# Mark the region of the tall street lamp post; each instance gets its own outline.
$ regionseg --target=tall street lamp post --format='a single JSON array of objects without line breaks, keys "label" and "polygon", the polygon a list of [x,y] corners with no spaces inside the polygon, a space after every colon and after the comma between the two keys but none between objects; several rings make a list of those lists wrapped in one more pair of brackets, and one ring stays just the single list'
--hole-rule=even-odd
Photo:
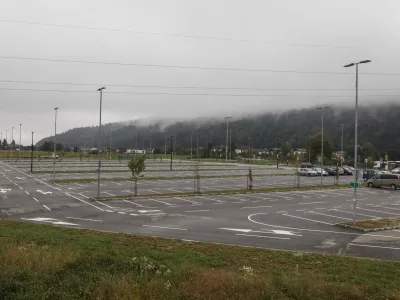
[{"label": "tall street lamp post", "polygon": [[55,185],[55,170],[56,152],[56,143],[57,121],[57,112],[59,108],[57,106],[55,109],[54,107],[55,115],[55,128],[53,144],[53,162],[53,182]]},{"label": "tall street lamp post", "polygon": [[225,151],[226,157],[225,156],[226,160],[226,172],[227,170],[227,165],[228,151],[229,135],[229,119],[231,119],[231,117],[226,117],[224,118],[226,121],[227,126],[226,133],[226,147]]},{"label": "tall street lamp post", "polygon": [[97,198],[101,197],[100,196],[100,182],[101,164],[101,154],[100,150],[101,146],[101,136],[102,130],[101,132],[102,113],[102,94],[104,89],[107,89],[104,87],[102,87],[97,90],[98,91],[100,92],[100,105],[99,124],[99,130],[98,149],[98,171],[97,194]]},{"label": "tall street lamp post", "polygon": [[341,168],[343,165],[344,154],[343,151],[343,138],[344,124],[341,124]]},{"label": "tall street lamp post", "polygon": [[324,130],[324,109],[330,108],[327,106],[323,107],[318,107],[317,109],[321,110],[321,119],[322,123],[321,132],[321,155],[320,166],[321,176],[320,174],[321,182],[321,186],[323,183],[323,148]]},{"label": "tall street lamp post", "polygon": [[32,132],[32,137],[31,152],[31,173],[33,173],[33,153],[34,149],[33,138],[34,132]]},{"label": "tall street lamp post", "polygon": [[[358,155],[357,151],[358,145],[358,65],[371,62],[370,60],[364,60],[362,61],[348,64],[343,67],[349,67],[356,66],[356,82],[355,86],[356,90],[355,103],[355,136],[354,157],[354,182],[357,182],[358,178]],[[353,224],[357,223],[356,222],[356,212],[357,198],[357,194],[356,185],[354,185],[353,204]]]},{"label": "tall street lamp post", "polygon": [[18,162],[20,160],[21,146],[21,132],[22,124],[20,124],[20,129],[19,144],[19,149],[18,158]]}]

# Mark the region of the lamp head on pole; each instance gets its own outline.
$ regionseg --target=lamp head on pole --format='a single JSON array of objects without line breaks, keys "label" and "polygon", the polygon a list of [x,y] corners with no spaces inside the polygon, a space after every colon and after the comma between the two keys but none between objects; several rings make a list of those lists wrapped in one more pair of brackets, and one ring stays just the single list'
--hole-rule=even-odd
[{"label": "lamp head on pole", "polygon": [[106,89],[106,87],[102,87],[100,88],[96,91],[101,91],[105,89]]}]

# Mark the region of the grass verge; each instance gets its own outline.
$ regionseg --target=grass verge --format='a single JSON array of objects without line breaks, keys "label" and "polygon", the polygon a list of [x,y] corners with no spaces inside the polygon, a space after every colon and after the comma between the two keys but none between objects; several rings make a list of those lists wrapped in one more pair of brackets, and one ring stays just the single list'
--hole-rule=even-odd
[{"label": "grass verge", "polygon": [[[177,180],[194,179],[194,176],[181,176],[169,177],[166,176],[162,177],[141,177],[137,180],[144,181],[167,180]],[[78,179],[64,179],[50,180],[49,183],[78,183],[91,182],[95,182],[98,180],[94,178],[80,178]],[[245,177],[248,175],[238,174],[239,175],[213,176],[201,176],[201,179],[225,178],[232,178]],[[258,175],[253,175],[253,177],[259,177],[280,176],[295,176],[292,174],[260,174]],[[130,181],[130,178],[122,178],[119,177],[115,178],[102,178],[101,181]]]},{"label": "grass verge", "polygon": [[399,299],[400,291],[400,263],[318,254],[269,250],[224,245],[190,242],[160,238],[84,230],[21,222],[0,220],[0,299],[97,299],[198,300],[205,299],[222,300],[229,299],[234,300],[265,299],[286,300],[293,299],[304,300],[327,299],[343,300],[380,299]]},{"label": "grass verge", "polygon": [[[56,170],[55,173],[97,173],[97,170]],[[170,171],[169,169],[159,169],[147,170],[144,172],[166,172],[164,171],[171,172],[194,171],[193,170],[195,169],[191,168],[193,169],[178,169]],[[130,172],[128,168],[124,169],[126,170],[101,170],[101,173],[126,172]],[[53,174],[54,172],[50,170],[41,170],[37,171],[33,171],[34,174]],[[200,171],[226,171],[226,169],[224,168],[217,168],[201,169],[200,167]],[[248,170],[248,168],[235,168],[234,171],[243,170]]]},{"label": "grass verge", "polygon": [[400,228],[400,218],[387,218],[383,219],[373,219],[356,221],[356,222],[353,226],[353,222],[348,222],[340,223],[337,225],[344,227],[350,228],[366,232],[371,231],[376,231],[387,230],[391,229]]},{"label": "grass verge", "polygon": [[[340,184],[342,185],[306,186],[302,186],[298,188],[296,187],[278,187],[264,188],[249,190],[244,189],[228,190],[222,190],[208,191],[200,193],[189,192],[183,193],[174,193],[152,194],[141,194],[136,197],[150,197],[154,198],[159,197],[185,196],[210,195],[236,194],[256,193],[265,192],[295,191],[310,190],[330,189],[348,187],[348,184]],[[128,198],[132,198],[132,195],[119,195],[115,196],[111,196],[96,198],[98,200],[107,200]]]}]

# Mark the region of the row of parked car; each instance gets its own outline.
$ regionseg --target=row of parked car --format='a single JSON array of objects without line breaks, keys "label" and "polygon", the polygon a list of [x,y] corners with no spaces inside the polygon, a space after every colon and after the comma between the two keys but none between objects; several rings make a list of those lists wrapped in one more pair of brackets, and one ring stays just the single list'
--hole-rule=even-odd
[{"label": "row of parked car", "polygon": [[[378,171],[372,170],[374,174],[371,178],[367,179],[367,186],[372,188],[373,187],[377,188],[386,187],[390,188],[393,190],[400,188],[400,169],[395,169],[390,172],[388,171]],[[364,173],[373,173],[367,171],[372,171],[370,170],[364,170],[363,177],[364,179]]]},{"label": "row of parked car", "polygon": [[321,176],[321,172],[323,177],[324,176],[335,176],[337,171],[339,171],[338,172],[340,176],[345,175],[353,175],[354,168],[348,166],[338,167],[339,168],[333,167],[326,167],[322,169],[314,166],[315,165],[309,164],[302,164],[300,169],[298,171],[300,176]]}]

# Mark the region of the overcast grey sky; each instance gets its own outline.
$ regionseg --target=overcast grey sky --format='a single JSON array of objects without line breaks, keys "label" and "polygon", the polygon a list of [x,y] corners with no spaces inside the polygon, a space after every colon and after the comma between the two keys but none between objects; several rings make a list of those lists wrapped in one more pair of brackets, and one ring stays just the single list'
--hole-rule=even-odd
[{"label": "overcast grey sky", "polygon": [[[355,69],[342,68],[344,64],[369,58],[373,63],[360,66],[360,73],[400,73],[399,55],[400,47],[400,0],[344,0],[272,1],[206,0],[200,1],[178,0],[107,1],[103,0],[36,1],[28,0],[3,1],[0,13],[0,33],[1,37],[0,60],[1,130],[4,138],[5,130],[14,126],[14,137],[18,143],[19,123],[22,123],[24,145],[30,143],[30,131],[36,132],[35,141],[54,132],[54,107],[60,107],[58,118],[58,131],[64,131],[74,127],[98,124],[99,96],[95,89],[103,85],[108,87],[104,94],[103,121],[108,122],[153,117],[195,118],[205,116],[221,117],[289,108],[300,108],[320,104],[354,103]],[[372,89],[360,91],[360,104],[374,101],[396,101],[400,92],[400,76],[360,74],[360,89]],[[10,57],[76,61],[117,62],[123,65],[41,61],[26,59],[11,59]],[[228,70],[152,67],[125,64],[167,65],[172,66],[195,66],[206,68],[236,69]],[[232,89],[194,89],[147,87],[124,87],[114,85],[236,88]],[[266,70],[283,70],[325,72],[329,74],[267,72]],[[62,90],[75,92],[54,92],[10,90],[6,89]],[[42,84],[30,82],[93,84],[89,85]],[[93,30],[86,27],[117,30]],[[260,71],[246,71],[237,69],[264,70]],[[334,89],[316,91],[306,89]],[[161,93],[147,95],[134,93]],[[216,96],[216,94],[227,94],[231,96]],[[232,96],[247,94],[258,96]],[[191,94],[183,96],[169,94]]]}]

